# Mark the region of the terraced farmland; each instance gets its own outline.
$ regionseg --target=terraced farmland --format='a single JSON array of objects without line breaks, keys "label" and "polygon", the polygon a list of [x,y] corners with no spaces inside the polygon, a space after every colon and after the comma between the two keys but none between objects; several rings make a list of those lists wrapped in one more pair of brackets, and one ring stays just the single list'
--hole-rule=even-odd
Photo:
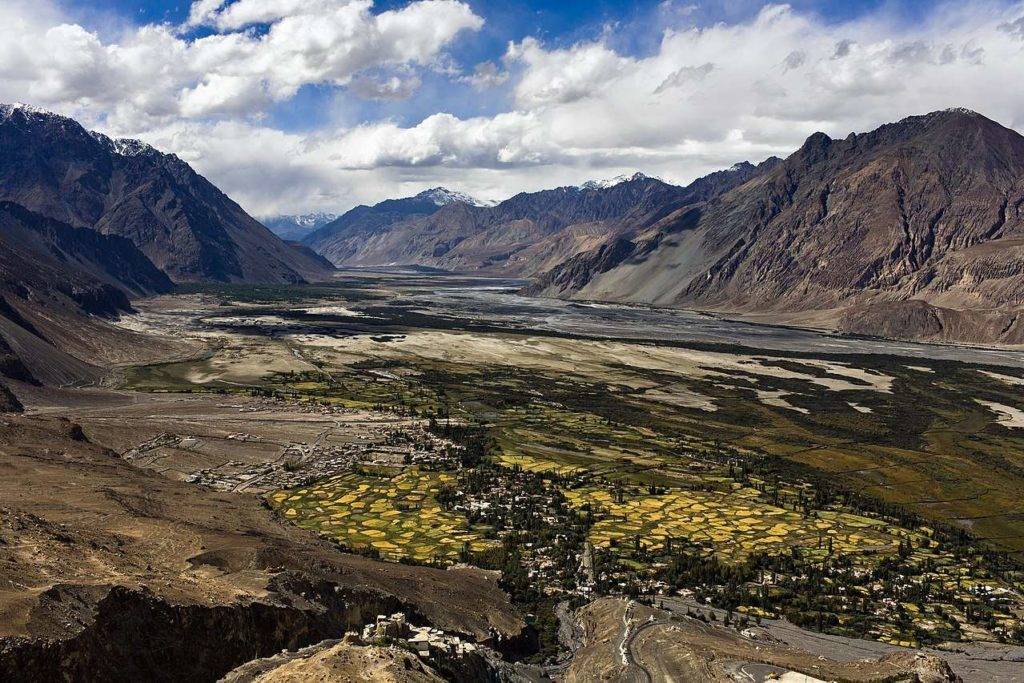
[{"label": "terraced farmland", "polygon": [[833,551],[842,554],[895,553],[901,537],[887,533],[884,522],[846,513],[823,511],[808,515],[759,502],[759,491],[741,487],[729,494],[685,491],[671,491],[657,495],[636,495],[624,497],[622,502],[615,502],[613,492],[600,488],[582,488],[564,491],[568,502],[578,508],[588,503],[600,518],[591,528],[590,541],[599,547],[631,543],[636,537],[649,550],[664,550],[669,539],[684,539],[713,546],[716,554],[722,561],[738,561],[754,553],[780,553],[798,545],[809,557],[827,555],[830,538]]},{"label": "terraced farmland", "polygon": [[446,563],[456,561],[465,547],[476,553],[494,547],[496,542],[484,539],[478,531],[471,529],[464,517],[441,509],[434,497],[442,486],[453,481],[454,477],[448,473],[422,472],[413,467],[392,476],[353,472],[327,479],[314,486],[276,492],[268,496],[269,502],[288,520],[302,527],[320,532],[351,548],[361,550],[372,549],[388,559],[412,558],[418,561]]}]

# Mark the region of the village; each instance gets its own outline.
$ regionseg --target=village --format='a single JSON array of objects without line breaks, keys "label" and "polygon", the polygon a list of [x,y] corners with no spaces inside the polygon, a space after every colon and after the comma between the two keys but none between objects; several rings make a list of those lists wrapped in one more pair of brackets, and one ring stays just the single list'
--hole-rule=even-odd
[{"label": "village", "polygon": [[[258,390],[243,402],[226,393],[217,408],[235,415],[226,434],[160,432],[123,453],[124,459],[153,468],[193,453],[223,452],[221,464],[183,472],[185,480],[208,488],[260,495],[287,521],[320,533],[348,551],[400,562],[447,566],[463,563],[500,572],[502,586],[553,642],[558,604],[581,605],[601,596],[616,595],[651,601],[673,596],[726,610],[731,623],[739,626],[779,617],[815,630],[909,646],[959,640],[1021,641],[1020,575],[948,529],[912,528],[914,522],[864,499],[833,493],[819,484],[763,471],[757,458],[732,450],[703,447],[677,450],[676,470],[685,472],[687,484],[639,483],[632,478],[507,452],[495,444],[491,427],[463,418],[431,418],[430,411],[384,400],[360,410],[336,403],[322,388],[307,397],[295,378],[287,378],[288,393]],[[285,429],[262,424],[266,414],[295,416]],[[374,386],[396,383],[393,378],[377,378]]]}]

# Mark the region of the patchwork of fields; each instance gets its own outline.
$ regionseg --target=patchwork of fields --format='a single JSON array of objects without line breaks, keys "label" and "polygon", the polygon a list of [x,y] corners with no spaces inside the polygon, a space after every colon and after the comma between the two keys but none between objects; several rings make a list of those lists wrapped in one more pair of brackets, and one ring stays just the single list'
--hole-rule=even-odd
[{"label": "patchwork of fields", "polygon": [[812,516],[762,503],[759,491],[739,488],[728,494],[685,491],[671,491],[663,494],[630,496],[617,503],[608,489],[591,488],[566,491],[567,497],[576,508],[588,503],[599,512],[599,520],[591,529],[590,540],[599,547],[637,542],[643,547],[652,550],[664,550],[674,538],[710,546],[723,561],[732,562],[742,560],[754,553],[776,554],[789,552],[792,547],[807,551],[807,559],[820,561],[832,553],[847,555],[875,554],[890,555],[895,553],[900,540],[912,536],[891,534],[883,521],[841,512],[824,511]]},{"label": "patchwork of fields", "polygon": [[397,473],[350,473],[327,479],[313,486],[274,493],[267,497],[284,517],[300,526],[318,531],[355,550],[373,550],[382,557],[392,559],[410,558],[424,562],[441,563],[457,561],[465,549],[475,552],[482,552],[496,545],[469,528],[465,518],[442,510],[434,498],[441,486],[455,479],[448,473],[425,473],[411,468]]},{"label": "patchwork of fields", "polygon": [[[980,638],[1013,631],[1024,599],[992,605],[978,595],[1021,595],[1019,565],[995,563],[993,552],[1024,553],[1024,432],[1007,420],[1020,407],[1021,371],[953,361],[880,355],[813,356],[807,353],[759,352],[720,345],[687,345],[580,338],[504,329],[473,329],[409,309],[390,293],[371,288],[356,295],[336,290],[332,301],[295,301],[295,315],[266,292],[256,301],[232,301],[193,324],[219,342],[205,358],[128,370],[127,385],[147,390],[254,391],[303,404],[385,411],[456,421],[488,434],[485,476],[499,479],[518,472],[535,474],[569,507],[568,517],[553,498],[543,514],[570,529],[584,522],[600,566],[622,586],[636,577],[680,576],[673,557],[681,547],[706,553],[707,572],[754,562],[822,574],[817,602],[802,604],[797,584],[780,585],[777,599],[793,602],[793,618],[817,619],[819,625],[903,643],[967,633]],[[440,492],[464,485],[464,473],[406,467],[385,471],[358,470],[268,496],[283,518],[326,535],[349,548],[395,560],[449,564],[502,549],[494,529],[439,501]],[[860,581],[859,575],[886,587],[881,593],[865,584],[841,599],[832,594],[837,581]],[[892,571],[915,587],[904,596],[890,586]]]}]

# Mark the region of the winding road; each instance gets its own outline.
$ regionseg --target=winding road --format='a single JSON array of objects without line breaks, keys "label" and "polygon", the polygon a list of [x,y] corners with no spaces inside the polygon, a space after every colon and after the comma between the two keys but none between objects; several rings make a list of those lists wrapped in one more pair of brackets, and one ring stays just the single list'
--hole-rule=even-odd
[{"label": "winding road", "polygon": [[634,628],[630,623],[630,617],[635,603],[631,600],[624,611],[623,618],[623,633],[620,650],[624,666],[637,670],[640,674],[638,679],[645,683],[654,683],[655,679],[651,671],[636,654],[633,648],[637,637],[644,631],[653,627],[670,623],[671,619],[656,619],[645,621]]}]

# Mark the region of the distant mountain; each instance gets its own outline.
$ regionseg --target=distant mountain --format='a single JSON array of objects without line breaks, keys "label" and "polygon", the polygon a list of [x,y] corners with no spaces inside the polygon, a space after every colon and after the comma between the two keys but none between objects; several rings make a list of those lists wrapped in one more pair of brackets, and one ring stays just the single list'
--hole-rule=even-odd
[{"label": "distant mountain", "polygon": [[439,207],[459,203],[474,206],[492,206],[495,202],[489,202],[477,199],[467,194],[460,192],[452,191],[442,187],[436,187],[419,193],[416,197],[422,199],[429,200]]},{"label": "distant mountain", "polygon": [[262,223],[276,235],[286,241],[299,241],[316,230],[337,218],[337,214],[322,212],[313,212],[300,215],[281,215],[263,219]]},{"label": "distant mountain", "polygon": [[12,202],[0,201],[0,374],[13,379],[61,384],[95,378],[97,371],[89,362],[114,344],[115,332],[100,320],[131,310],[129,297],[167,292],[173,284],[130,240],[116,235],[104,235],[87,228],[76,228],[30,211]]},{"label": "distant mountain", "polygon": [[682,188],[639,174],[604,183],[593,183],[517,195],[490,207],[455,197],[443,203],[431,199],[429,192],[412,198],[383,202],[373,207],[358,207],[308,238],[305,242],[338,265],[418,265],[456,271],[521,276],[529,276],[548,269],[579,252],[589,250],[620,234],[657,221],[682,205],[701,200],[758,172],[752,165],[744,165]]},{"label": "distant mountain", "polygon": [[852,332],[905,338],[1024,344],[1024,137],[976,113],[959,109],[908,118],[873,131],[837,140],[816,132],[791,157],[737,187],[718,193],[620,241],[575,255],[539,278],[530,291],[546,295],[715,310],[770,321],[824,326]]},{"label": "distant mountain", "polygon": [[607,189],[616,185],[645,178],[651,178],[655,180],[662,180],[659,178],[647,176],[638,172],[632,175],[620,175],[609,179],[599,180],[593,180],[587,181],[578,186],[580,190],[594,190]]},{"label": "distant mountain", "polygon": [[284,243],[176,156],[164,154],[138,141],[113,139],[84,130],[75,120],[20,105],[0,105],[0,200],[10,200],[40,214],[62,222],[128,238],[175,281],[206,281],[299,282],[326,276],[322,265]]},{"label": "distant mountain", "polygon": [[337,265],[350,265],[359,260],[360,242],[363,238],[389,229],[392,225],[407,220],[432,215],[444,207],[455,205],[462,206],[480,206],[484,204],[464,194],[438,187],[426,190],[412,197],[386,200],[372,206],[361,205],[354,208],[306,236],[301,241]]}]

